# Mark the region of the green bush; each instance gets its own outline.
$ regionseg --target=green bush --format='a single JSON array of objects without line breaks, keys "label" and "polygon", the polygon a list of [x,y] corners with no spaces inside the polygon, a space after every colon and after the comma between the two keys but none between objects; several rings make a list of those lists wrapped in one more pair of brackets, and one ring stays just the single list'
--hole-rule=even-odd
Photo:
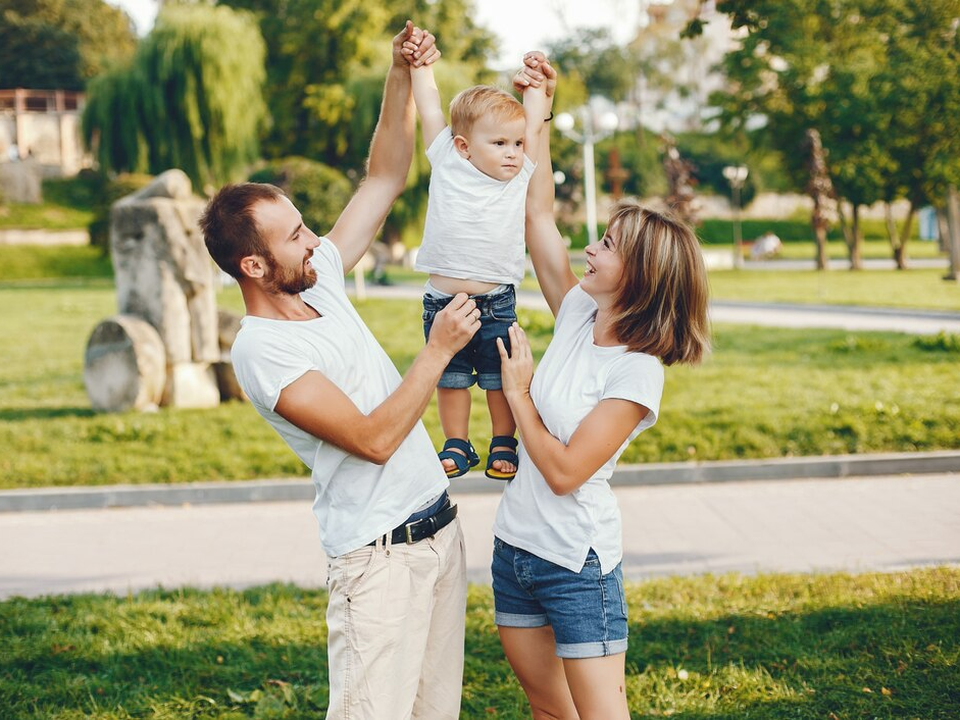
[{"label": "green bush", "polygon": [[95,195],[96,187],[95,172],[84,169],[76,176],[69,178],[52,178],[43,180],[43,197],[46,202],[82,210],[93,210],[96,199]]},{"label": "green bush", "polygon": [[915,339],[913,344],[919,349],[930,352],[960,353],[960,334],[942,332],[931,336],[922,336]]},{"label": "green bush", "polygon": [[337,170],[322,163],[299,157],[288,157],[271,163],[250,175],[250,181],[273,184],[281,188],[302,213],[304,224],[317,233],[325,233],[331,228],[350,199],[353,189],[349,180]]},{"label": "green bush", "polygon": [[[768,231],[774,233],[784,242],[811,242],[815,239],[810,221],[802,219],[744,219],[742,223],[742,236],[745,241],[751,241]],[[705,219],[697,229],[697,234],[705,244],[717,243],[726,244],[733,242],[733,221],[724,219]],[[889,241],[883,220],[863,220],[860,225],[865,240],[876,240]],[[844,240],[842,230],[837,226],[830,229],[827,236],[828,240],[840,241]],[[918,223],[913,222],[912,239],[917,240],[919,236]]]},{"label": "green bush", "polygon": [[125,173],[112,178],[103,173],[90,172],[84,180],[89,185],[93,204],[94,217],[89,227],[91,245],[100,248],[105,253],[109,252],[110,209],[116,201],[143,188],[153,180],[153,175]]}]

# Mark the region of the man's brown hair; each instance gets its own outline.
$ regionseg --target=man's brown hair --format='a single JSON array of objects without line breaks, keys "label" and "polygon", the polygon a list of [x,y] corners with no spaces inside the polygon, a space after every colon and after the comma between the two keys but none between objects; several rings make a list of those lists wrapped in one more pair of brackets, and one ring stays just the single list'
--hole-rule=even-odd
[{"label": "man's brown hair", "polygon": [[666,366],[676,362],[697,364],[710,349],[710,333],[707,315],[708,281],[699,242],[691,229],[676,218],[644,207],[633,201],[621,201],[612,210],[609,226],[624,264],[623,281],[615,302],[614,323],[619,340],[631,350],[643,352],[659,357]]},{"label": "man's brown hair", "polygon": [[478,85],[462,91],[450,102],[450,125],[453,136],[466,136],[472,129],[477,120],[484,115],[493,114],[497,120],[505,121],[524,117],[523,105],[510,94],[493,86]]},{"label": "man's brown hair", "polygon": [[282,190],[274,185],[258,183],[229,184],[220,189],[207,205],[200,219],[200,225],[208,251],[220,268],[238,280],[242,277],[240,262],[243,258],[252,255],[259,255],[265,258],[273,257],[253,216],[253,209],[256,203],[263,201],[275,202],[285,196]]}]

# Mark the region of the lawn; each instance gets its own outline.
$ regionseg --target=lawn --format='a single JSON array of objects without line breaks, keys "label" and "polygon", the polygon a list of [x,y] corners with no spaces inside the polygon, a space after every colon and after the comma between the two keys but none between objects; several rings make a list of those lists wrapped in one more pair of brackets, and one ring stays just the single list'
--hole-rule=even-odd
[{"label": "lawn", "polygon": [[85,208],[77,208],[51,201],[38,204],[14,203],[0,204],[0,229],[12,228],[25,229],[65,230],[86,229],[94,217],[92,210]]},{"label": "lawn", "polygon": [[[844,720],[856,718],[938,720],[957,719],[960,691],[960,568],[938,568],[888,574],[780,575],[665,578],[626,586],[630,612],[630,645],[627,654],[627,694],[633,718]],[[11,720],[123,719],[140,717],[209,719],[272,718],[288,720],[319,717],[327,702],[325,592],[274,585],[242,591],[152,591],[124,597],[89,595],[0,602],[0,706]],[[462,718],[528,718],[524,697],[501,653],[493,620],[490,588],[470,587]]]},{"label": "lawn", "polygon": [[[960,387],[957,378],[960,344],[952,337],[923,341],[901,334],[717,326],[714,353],[701,368],[669,367],[660,422],[626,449],[623,462],[662,462],[956,448],[960,434]],[[0,488],[263,478],[304,475],[305,468],[247,403],[231,402],[210,410],[167,409],[155,414],[95,414],[90,408],[82,382],[83,351],[89,334],[99,321],[115,312],[114,290],[108,279],[0,283],[0,336],[5,337],[0,367],[0,446],[10,450],[0,455]],[[362,316],[403,372],[423,345],[418,301],[369,300],[358,305]],[[547,314],[522,311],[520,316],[539,355],[549,340],[553,322]],[[490,434],[482,398],[477,394],[471,421],[473,443],[485,450]],[[436,444],[443,442],[434,402],[423,419]],[[237,289],[221,292],[220,304],[238,311],[242,305]]]}]

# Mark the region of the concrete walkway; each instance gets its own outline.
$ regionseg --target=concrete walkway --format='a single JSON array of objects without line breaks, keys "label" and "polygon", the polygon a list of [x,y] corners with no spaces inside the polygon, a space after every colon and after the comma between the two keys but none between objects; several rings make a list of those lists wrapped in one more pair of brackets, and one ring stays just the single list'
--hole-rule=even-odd
[{"label": "concrete walkway", "polygon": [[[960,474],[933,474],[915,476],[616,487],[624,522],[624,575],[633,580],[660,575],[763,571],[885,571],[931,564],[960,564]],[[217,505],[0,513],[0,598],[95,591],[125,592],[158,586],[243,587],[275,581],[293,582],[310,588],[324,585],[325,563],[309,501]],[[498,500],[497,494],[457,493],[468,551],[468,573],[472,582],[489,582],[490,530]]]},{"label": "concrete walkway", "polygon": [[[728,323],[777,327],[804,327],[842,329],[852,331],[889,331],[915,334],[960,333],[960,313],[893,308],[837,305],[743,302],[714,300],[710,305],[710,320],[715,323]],[[419,299],[422,295],[422,286],[403,284],[387,286],[369,284],[365,287],[369,298],[402,299]],[[521,290],[517,296],[518,305],[526,308],[547,311],[548,307],[539,291]],[[348,278],[348,291],[352,291],[352,284]]]}]

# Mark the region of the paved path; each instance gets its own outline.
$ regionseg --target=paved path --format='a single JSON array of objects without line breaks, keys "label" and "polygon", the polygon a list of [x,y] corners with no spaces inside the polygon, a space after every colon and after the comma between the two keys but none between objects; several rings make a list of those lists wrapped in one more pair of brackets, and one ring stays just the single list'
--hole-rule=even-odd
[{"label": "paved path", "polygon": [[[674,574],[775,571],[888,570],[931,564],[960,564],[960,474],[938,475],[633,487],[616,488],[624,520],[624,575],[631,579]],[[325,580],[325,563],[308,501],[103,510],[0,513],[0,597],[98,591],[124,592],[162,585],[166,587],[224,585],[242,587],[274,581],[289,581],[305,586],[321,586]],[[465,494],[458,497],[466,537],[469,578],[475,582],[489,582],[490,529],[499,497],[489,494]]]},{"label": "paved path", "polygon": [[[960,313],[894,308],[853,306],[722,301],[716,300],[710,304],[710,318],[712,322],[782,327],[808,327],[842,329],[852,331],[891,331],[915,334],[960,333]],[[423,287],[405,284],[386,286],[366,284],[367,297],[398,299],[420,299]],[[518,306],[548,311],[546,303],[539,291],[521,290],[518,294]],[[353,288],[349,279],[347,288]]]}]

